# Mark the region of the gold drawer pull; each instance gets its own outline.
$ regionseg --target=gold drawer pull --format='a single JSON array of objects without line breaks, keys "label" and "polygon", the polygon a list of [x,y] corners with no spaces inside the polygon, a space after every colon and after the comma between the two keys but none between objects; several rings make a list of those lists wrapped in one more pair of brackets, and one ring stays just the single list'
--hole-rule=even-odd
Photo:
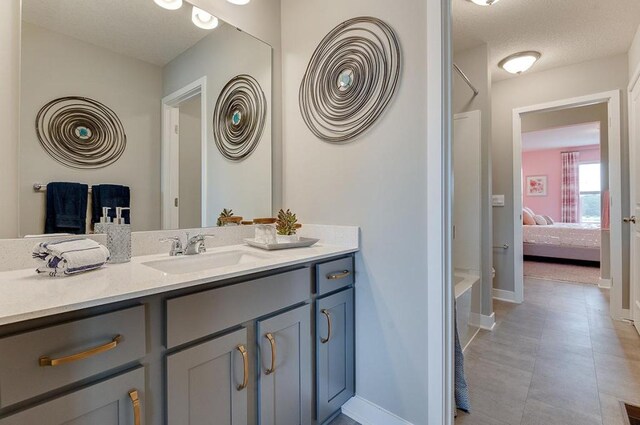
[{"label": "gold drawer pull", "polygon": [[47,356],[43,356],[39,358],[39,365],[42,367],[52,366],[53,367],[89,358],[98,354],[106,352],[115,349],[121,341],[123,336],[117,334],[110,342],[87,350],[82,352],[59,358],[53,359]]},{"label": "gold drawer pull", "polygon": [[248,354],[246,348],[242,345],[238,345],[236,348],[241,354],[243,358],[243,369],[244,371],[243,380],[242,384],[237,386],[237,390],[240,391],[244,390],[248,385],[248,376],[249,372],[248,368],[249,368]]},{"label": "gold drawer pull", "polygon": [[328,333],[327,338],[322,338],[321,336],[321,343],[324,344],[328,343],[330,341],[332,332],[332,325],[330,312],[326,309],[322,309],[321,312],[327,319],[328,329]]},{"label": "gold drawer pull", "polygon": [[134,415],[134,425],[141,425],[141,411],[140,404],[139,395],[137,390],[133,390],[129,392],[129,396],[132,402],[133,409]]},{"label": "gold drawer pull", "polygon": [[274,336],[270,333],[267,333],[265,336],[269,341],[271,348],[271,367],[265,371],[265,375],[269,375],[276,371],[275,370],[276,366],[276,355],[277,351],[276,344]]},{"label": "gold drawer pull", "polygon": [[326,278],[329,280],[337,280],[342,279],[347,277],[352,273],[348,270],[344,270],[340,272],[335,272],[327,275]]}]

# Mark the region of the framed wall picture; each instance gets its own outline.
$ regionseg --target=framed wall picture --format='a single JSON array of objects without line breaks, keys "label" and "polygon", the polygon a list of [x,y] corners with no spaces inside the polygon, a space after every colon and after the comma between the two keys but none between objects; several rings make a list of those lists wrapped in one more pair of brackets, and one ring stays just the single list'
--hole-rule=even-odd
[{"label": "framed wall picture", "polygon": [[527,196],[547,196],[547,176],[526,176],[526,192]]}]

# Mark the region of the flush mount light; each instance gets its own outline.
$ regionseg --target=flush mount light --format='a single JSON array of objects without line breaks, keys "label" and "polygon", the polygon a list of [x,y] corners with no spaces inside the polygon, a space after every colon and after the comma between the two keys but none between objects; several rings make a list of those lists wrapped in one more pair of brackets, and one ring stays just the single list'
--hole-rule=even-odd
[{"label": "flush mount light", "polygon": [[509,56],[500,61],[498,65],[499,67],[512,74],[520,74],[530,69],[534,64],[541,56],[541,52],[531,51],[525,51],[523,52],[519,52]]},{"label": "flush mount light", "polygon": [[251,0],[226,0],[230,3],[237,5],[244,5],[248,4]]},{"label": "flush mount light", "polygon": [[500,0],[468,0],[476,4],[482,6],[490,6],[498,2]]},{"label": "flush mount light", "polygon": [[155,3],[159,6],[166,9],[171,10],[176,10],[181,8],[183,3],[183,0],[154,0]]},{"label": "flush mount light", "polygon": [[193,5],[192,14],[192,21],[197,27],[208,30],[216,28],[218,26],[219,22],[218,18],[200,9]]}]

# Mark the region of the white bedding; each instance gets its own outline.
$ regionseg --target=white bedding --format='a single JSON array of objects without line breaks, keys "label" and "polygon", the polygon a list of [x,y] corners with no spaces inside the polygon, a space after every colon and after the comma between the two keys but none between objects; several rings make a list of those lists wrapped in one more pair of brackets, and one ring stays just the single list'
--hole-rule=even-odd
[{"label": "white bedding", "polygon": [[601,230],[599,225],[595,224],[557,223],[549,226],[533,225],[527,225],[523,226],[523,238],[525,243],[574,247],[595,248],[600,248],[601,234]]}]

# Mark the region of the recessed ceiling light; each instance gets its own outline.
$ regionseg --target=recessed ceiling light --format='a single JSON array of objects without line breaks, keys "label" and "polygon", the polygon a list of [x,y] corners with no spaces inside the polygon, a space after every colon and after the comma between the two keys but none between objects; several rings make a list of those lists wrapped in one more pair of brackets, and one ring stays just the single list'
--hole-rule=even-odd
[{"label": "recessed ceiling light", "polygon": [[181,8],[183,3],[183,0],[154,0],[155,3],[159,6],[166,9],[171,10],[176,10]]},{"label": "recessed ceiling light", "polygon": [[482,6],[490,6],[498,2],[500,0],[468,0],[476,4]]},{"label": "recessed ceiling light", "polygon": [[200,9],[193,5],[192,14],[192,22],[200,28],[208,30],[216,28],[219,24],[218,18],[201,9]]},{"label": "recessed ceiling light", "polygon": [[245,5],[249,3],[250,3],[251,0],[226,0],[230,3],[237,5]]},{"label": "recessed ceiling light", "polygon": [[498,66],[508,72],[512,74],[520,74],[530,69],[534,64],[541,56],[541,53],[534,51],[525,51],[523,52],[516,53],[505,58],[499,62]]}]

